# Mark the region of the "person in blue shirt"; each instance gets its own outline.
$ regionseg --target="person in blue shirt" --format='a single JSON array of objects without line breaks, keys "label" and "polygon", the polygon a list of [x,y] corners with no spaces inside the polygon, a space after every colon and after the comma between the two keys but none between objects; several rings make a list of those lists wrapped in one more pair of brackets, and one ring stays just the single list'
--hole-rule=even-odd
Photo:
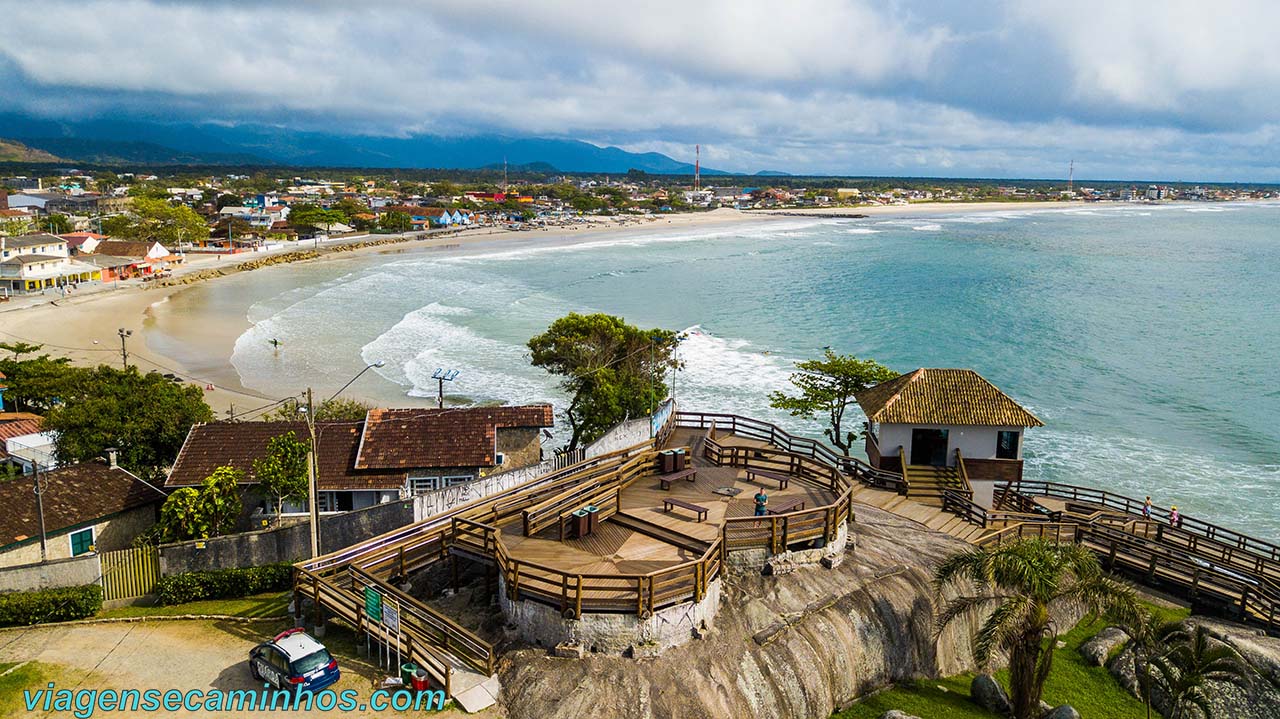
[{"label": "person in blue shirt", "polygon": [[761,489],[754,495],[755,509],[754,516],[765,516],[767,513],[767,504],[768,498],[763,489]]}]

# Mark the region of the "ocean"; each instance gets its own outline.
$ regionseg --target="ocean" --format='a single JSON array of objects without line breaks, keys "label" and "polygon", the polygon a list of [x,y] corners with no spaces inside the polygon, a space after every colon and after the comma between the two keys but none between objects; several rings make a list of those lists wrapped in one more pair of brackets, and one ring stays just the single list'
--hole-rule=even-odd
[{"label": "ocean", "polygon": [[436,367],[460,370],[445,391],[456,401],[565,402],[553,379],[529,365],[524,344],[568,311],[613,313],[641,326],[691,330],[679,353],[687,366],[675,379],[674,393],[683,408],[741,413],[769,420],[799,433],[817,436],[821,426],[768,409],[766,395],[785,387],[794,361],[819,355],[826,345],[906,371],[919,367],[972,367],[1031,409],[1047,424],[1025,436],[1026,476],[1098,487],[1159,503],[1275,541],[1280,539],[1280,248],[1280,205],[1108,205],[1067,209],[1018,208],[978,214],[845,220],[805,218],[603,239],[575,245],[486,248],[463,254],[436,251],[375,256],[251,273],[208,285],[204,301],[245,307],[250,328],[239,337],[231,361],[246,387],[266,391],[294,385],[336,389],[368,362],[387,364],[359,381],[358,394],[391,404],[405,397],[434,397]]}]

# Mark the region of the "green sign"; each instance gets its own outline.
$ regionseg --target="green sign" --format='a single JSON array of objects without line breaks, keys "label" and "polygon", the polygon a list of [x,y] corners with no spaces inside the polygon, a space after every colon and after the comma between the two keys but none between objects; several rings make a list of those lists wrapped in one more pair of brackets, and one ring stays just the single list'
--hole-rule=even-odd
[{"label": "green sign", "polygon": [[382,622],[383,608],[382,596],[373,587],[364,587],[365,614],[373,621]]}]

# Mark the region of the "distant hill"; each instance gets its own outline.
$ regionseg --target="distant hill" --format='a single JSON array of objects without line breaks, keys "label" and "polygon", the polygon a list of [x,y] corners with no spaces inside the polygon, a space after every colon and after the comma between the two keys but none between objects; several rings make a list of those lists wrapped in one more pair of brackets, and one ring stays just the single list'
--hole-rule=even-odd
[{"label": "distant hill", "polygon": [[762,170],[754,173],[754,176],[772,176],[779,177],[792,176],[791,173],[773,170]]},{"label": "distant hill", "polygon": [[[501,167],[505,160],[509,168],[527,168],[542,171],[624,173],[633,168],[653,174],[692,174],[693,166],[660,153],[634,153],[615,147],[604,147],[576,140],[485,135],[454,137],[431,135],[395,137],[317,133],[263,125],[225,125],[96,119],[92,120],[54,121],[12,113],[0,115],[0,127],[25,145],[73,161],[97,162],[107,164],[275,164],[296,166],[473,169]],[[704,166],[703,175],[727,174]]]},{"label": "distant hill", "polygon": [[29,147],[23,143],[11,140],[0,139],[0,162],[31,162],[35,163],[60,162],[62,159],[46,151]]}]

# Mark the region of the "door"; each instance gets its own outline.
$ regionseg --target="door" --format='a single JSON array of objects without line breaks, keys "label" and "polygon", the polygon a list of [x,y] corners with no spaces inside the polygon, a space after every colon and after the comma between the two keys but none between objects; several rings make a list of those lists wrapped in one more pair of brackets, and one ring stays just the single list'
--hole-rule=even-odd
[{"label": "door", "polygon": [[946,466],[948,443],[948,429],[938,429],[912,428],[912,433],[910,459],[910,465],[923,465]]}]

